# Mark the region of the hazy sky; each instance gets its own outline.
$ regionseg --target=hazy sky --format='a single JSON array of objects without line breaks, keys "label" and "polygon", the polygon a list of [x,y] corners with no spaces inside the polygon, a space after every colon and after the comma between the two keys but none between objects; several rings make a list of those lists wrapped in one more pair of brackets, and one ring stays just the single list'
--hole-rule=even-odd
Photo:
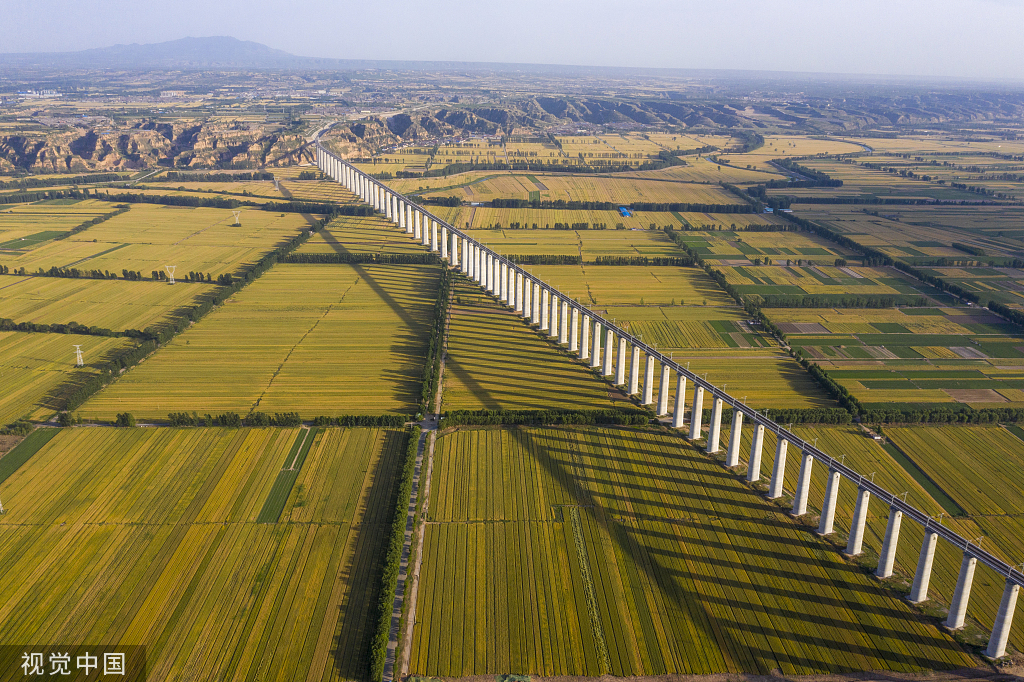
[{"label": "hazy sky", "polygon": [[512,3],[477,0],[35,0],[0,0],[7,29],[0,38],[0,52],[65,51],[133,42],[148,43],[190,36],[230,35],[305,56],[366,59],[450,60],[689,68],[712,68],[1024,79],[1024,0],[516,0]]}]

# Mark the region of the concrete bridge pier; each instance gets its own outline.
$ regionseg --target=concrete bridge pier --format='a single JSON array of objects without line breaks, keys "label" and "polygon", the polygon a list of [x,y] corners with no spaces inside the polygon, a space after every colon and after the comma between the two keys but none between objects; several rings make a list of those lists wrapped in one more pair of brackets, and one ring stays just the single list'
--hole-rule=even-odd
[{"label": "concrete bridge pier", "polygon": [[709,427],[709,435],[706,448],[706,453],[717,453],[720,449],[720,443],[721,423],[723,404],[722,399],[716,396],[713,401],[712,412]]},{"label": "concrete bridge pier", "polygon": [[521,312],[524,319],[529,323],[533,322],[532,313],[533,309],[532,304],[533,285],[531,280],[525,273],[521,273]]},{"label": "concrete bridge pier", "polygon": [[946,627],[952,630],[957,630],[964,626],[967,608],[970,596],[977,559],[965,551],[963,558],[955,590],[950,604],[948,616],[945,623]]},{"label": "concrete bridge pier", "polygon": [[681,373],[677,373],[677,383],[672,424],[674,428],[681,429],[684,425],[685,390],[686,392],[687,377]]},{"label": "concrete bridge pier", "polygon": [[1003,657],[1006,652],[1006,647],[1012,624],[1019,589],[1019,585],[1007,579],[988,646],[985,653],[987,657],[994,659]]},{"label": "concrete bridge pier", "polygon": [[834,532],[834,520],[837,502],[838,493],[841,480],[841,473],[835,469],[830,469],[828,481],[817,533],[823,536],[828,535]]},{"label": "concrete bridge pier", "polygon": [[895,507],[890,507],[890,511],[882,547],[879,554],[879,561],[875,572],[875,576],[882,579],[892,577],[903,512]]},{"label": "concrete bridge pier", "polygon": [[593,346],[590,357],[590,369],[596,369],[601,366],[601,336],[602,328],[600,322],[595,319],[592,323],[592,336]]},{"label": "concrete bridge pier", "polygon": [[695,384],[692,402],[691,410],[690,431],[689,440],[694,441],[698,439],[701,435],[702,417],[704,393],[704,387],[698,384]]},{"label": "concrete bridge pier", "polygon": [[[413,232],[413,228],[412,221],[407,219],[406,204],[402,201],[396,199],[397,211],[396,211],[398,227],[403,230],[408,234]],[[415,234],[416,238],[419,238],[418,230]]]},{"label": "concrete bridge pier", "polygon": [[554,290],[551,290],[550,305],[550,320],[549,337],[557,339],[559,334],[559,310],[560,298],[555,294]]},{"label": "concrete bridge pier", "polygon": [[739,451],[741,443],[743,418],[743,412],[735,406],[733,406],[733,413],[732,422],[730,430],[730,438],[725,465],[727,467],[735,467],[739,465]]},{"label": "concrete bridge pier", "polygon": [[590,343],[591,332],[590,315],[583,315],[581,323],[580,356],[580,360],[588,360],[590,357]]},{"label": "concrete bridge pier", "polygon": [[533,282],[532,302],[532,313],[531,318],[533,323],[540,325],[542,313],[542,293],[543,289],[539,282]]},{"label": "concrete bridge pier", "polygon": [[668,401],[670,374],[671,368],[666,362],[661,362],[661,375],[659,385],[657,416],[662,417],[668,415]]},{"label": "concrete bridge pier", "polygon": [[749,457],[746,479],[750,483],[760,480],[760,473],[765,427],[759,423],[755,425]]},{"label": "concrete bridge pier", "polygon": [[788,441],[779,434],[777,441],[777,447],[769,489],[768,499],[776,499],[782,496],[783,492],[786,458],[788,446]]},{"label": "concrete bridge pier", "polygon": [[540,295],[538,299],[540,310],[540,330],[547,332],[550,328],[550,316],[549,312],[550,306],[549,300],[550,296],[549,291],[546,287],[540,287]]},{"label": "concrete bridge pier", "polygon": [[644,382],[643,387],[642,405],[649,405],[653,404],[653,386],[654,378],[655,358],[647,354],[645,362]]},{"label": "concrete bridge pier", "polygon": [[569,336],[568,340],[570,353],[578,353],[579,349],[579,313],[578,308],[572,307],[569,313]]},{"label": "concrete bridge pier", "polygon": [[614,334],[614,330],[610,328],[605,328],[605,345],[602,371],[602,375],[606,377],[613,375],[613,370]]},{"label": "concrete bridge pier", "polygon": [[870,501],[870,491],[863,487],[859,486],[858,489],[856,502],[849,535],[847,547],[845,553],[849,556],[856,556],[862,553],[863,540]]},{"label": "concrete bridge pier", "polygon": [[442,259],[447,260],[449,251],[448,246],[448,230],[441,225],[439,236],[438,233],[438,226],[436,222],[432,220],[431,223],[432,223],[435,237],[435,242],[439,242]]},{"label": "concrete bridge pier", "polygon": [[938,533],[926,527],[918,563],[910,593],[907,598],[911,603],[920,603],[928,600],[928,591],[938,537]]},{"label": "concrete bridge pier", "polygon": [[559,335],[558,337],[560,345],[566,345],[568,342],[568,330],[569,308],[568,302],[564,299],[560,299],[561,305],[559,316]]},{"label": "concrete bridge pier", "polygon": [[636,395],[639,390],[639,376],[640,348],[636,345],[632,346],[628,395]]},{"label": "concrete bridge pier", "polygon": [[813,455],[808,452],[802,452],[802,459],[801,468],[799,474],[797,488],[792,509],[792,516],[801,516],[807,513],[807,509],[810,483],[814,459]]},{"label": "concrete bridge pier", "polygon": [[620,336],[618,339],[618,349],[615,376],[616,374],[615,385],[618,386],[625,386],[626,378],[626,339]]}]

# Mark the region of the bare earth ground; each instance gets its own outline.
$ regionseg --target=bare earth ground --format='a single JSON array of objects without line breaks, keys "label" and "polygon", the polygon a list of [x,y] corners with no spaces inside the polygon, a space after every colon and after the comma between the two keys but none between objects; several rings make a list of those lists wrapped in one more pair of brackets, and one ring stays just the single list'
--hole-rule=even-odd
[{"label": "bare earth ground", "polygon": [[430,678],[411,676],[404,678],[406,682],[421,682],[439,680],[446,682],[536,682],[629,682],[783,682],[903,682],[964,682],[982,680],[993,682],[1007,682],[1024,679],[1024,655],[1015,654],[998,666],[982,665],[978,667],[947,671],[933,671],[921,673],[869,672],[827,675],[785,676],[781,674],[767,675],[734,674],[696,675],[680,675],[674,674],[625,678],[611,676],[591,677],[560,676],[548,677],[532,677],[513,675],[492,676],[482,675],[457,678]]},{"label": "bare earth ground", "polygon": [[16,436],[11,435],[7,436],[0,436],[0,456],[1,456],[10,450],[23,439],[21,436]]}]

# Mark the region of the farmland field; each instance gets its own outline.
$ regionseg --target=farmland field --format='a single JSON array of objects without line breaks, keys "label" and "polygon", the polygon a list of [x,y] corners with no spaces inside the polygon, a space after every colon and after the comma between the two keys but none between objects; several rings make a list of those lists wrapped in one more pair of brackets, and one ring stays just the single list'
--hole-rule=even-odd
[{"label": "farmland field", "polygon": [[986,538],[986,545],[990,550],[993,544],[1004,557],[1016,557],[1024,552],[1021,516],[1024,512],[1024,496],[1020,493],[1024,485],[1024,441],[1008,429],[996,426],[959,426],[894,427],[886,429],[886,434],[933,480],[942,482],[943,489],[967,512]]},{"label": "farmland field", "polygon": [[1024,341],[1009,325],[989,312],[975,308],[904,308],[897,309],[770,309],[767,316],[787,334],[787,341],[807,358],[812,359],[867,406],[964,403],[975,407],[1024,406],[1024,367],[1020,363]]},{"label": "farmland field", "polygon": [[503,672],[544,675],[767,673],[776,669],[785,675],[863,670],[939,669],[970,665],[970,660],[951,640],[802,528],[678,438],[613,429],[530,429],[461,430],[441,437],[436,451],[429,522],[425,527],[425,581],[420,586],[411,668],[412,674],[453,677]]},{"label": "farmland field", "polygon": [[[636,202],[668,203],[731,204],[742,203],[736,196],[714,185],[641,177],[597,177],[562,175],[536,174],[517,176],[520,180],[513,185],[504,175],[461,186],[449,177],[450,186],[446,189],[437,188],[422,193],[427,197],[456,196],[466,201],[485,202],[496,198],[529,199],[530,191],[538,191],[540,201],[592,201],[625,204]],[[530,177],[535,177],[537,181],[523,182]],[[422,182],[417,179],[409,183]],[[545,188],[540,189],[538,183]]]},{"label": "farmland field", "polygon": [[435,266],[323,265],[278,265],[122,378],[93,397],[78,413],[89,419],[109,419],[129,405],[136,417],[162,421],[171,412],[221,413],[229,410],[244,415],[255,409],[267,413],[296,411],[309,420],[319,415],[413,413],[418,400],[427,340],[425,331],[435,304],[438,272]]},{"label": "farmland field", "polygon": [[637,256],[678,258],[685,257],[685,253],[659,230],[524,230],[502,229],[498,230],[477,230],[472,233],[473,237],[499,253],[514,257],[542,255],[558,255],[581,256],[585,262],[593,262],[596,258],[604,256],[633,257]]},{"label": "farmland field", "polygon": [[23,267],[30,272],[42,268],[49,271],[50,267],[107,270],[120,274],[125,269],[142,272],[147,278],[153,270],[163,271],[166,265],[175,265],[179,274],[195,271],[212,274],[213,279],[224,273],[234,274],[308,227],[315,219],[311,216],[293,213],[275,213],[249,208],[242,210],[239,226],[235,226],[232,211],[224,209],[178,207],[143,204],[132,206],[130,211],[60,241],[45,244],[24,254],[3,261],[13,269]]},{"label": "farmland field", "polygon": [[[855,426],[837,427],[797,427],[793,430],[800,437],[814,441],[824,451],[844,458],[845,463],[873,478],[875,482],[901,496],[905,490],[908,501],[934,518],[943,515],[942,522],[968,538],[976,538],[988,532],[981,527],[1000,520],[962,516],[963,511],[950,496],[954,492],[944,485],[937,489],[925,477],[911,475],[894,457],[891,450],[884,448]],[[978,566],[968,613],[986,631],[991,628],[1003,587],[1003,579],[986,567]],[[929,598],[940,604],[948,604],[956,584],[962,553],[945,543],[939,543],[929,593]],[[905,521],[902,526],[896,559],[897,580],[906,581],[900,590],[909,591],[909,579],[914,575],[923,536],[923,529],[916,523]],[[867,564],[874,569],[886,529],[888,508],[885,500],[872,498],[869,505],[864,544]],[[836,534],[835,542],[841,547],[845,546],[855,504],[856,485],[845,479],[840,486],[835,522]],[[809,502],[810,520],[815,522],[823,501],[827,479],[826,467],[816,465],[812,473]],[[799,470],[797,450],[790,445],[785,481],[786,501],[796,488]],[[774,465],[775,437],[766,431],[761,469],[762,482],[769,479]],[[751,430],[746,428],[741,448],[744,463],[750,447]],[[1011,641],[1018,647],[1024,644],[1024,636],[1014,631]],[[998,554],[1004,550],[985,539],[982,545]],[[918,450],[907,450],[917,462],[928,453]]]},{"label": "farmland field", "polygon": [[[66,394],[67,387],[76,386],[97,373],[102,362],[114,351],[135,345],[131,339],[65,334],[43,334],[19,332],[0,332],[0,422],[1,426],[25,415],[33,419],[49,420],[64,404],[59,398]],[[76,368],[74,345],[81,345],[85,367]]]},{"label": "farmland field", "polygon": [[840,205],[794,204],[792,209],[802,217],[821,224],[847,236],[860,244],[878,249],[891,256],[911,262],[933,262],[939,258],[977,263],[979,257],[954,247],[953,242],[966,244],[980,249],[989,256],[1003,256],[1021,249],[1020,220],[1023,212],[1017,207],[1001,207],[997,210],[990,207],[949,207],[887,206],[882,210],[867,212],[862,208]]},{"label": "farmland field", "polygon": [[366,651],[379,571],[378,557],[390,510],[393,481],[406,440],[401,432],[369,429],[328,429],[315,433],[309,453],[298,469],[277,522],[260,522],[259,512],[268,503],[294,442],[305,437],[306,429],[129,429],[83,428],[62,431],[4,481],[5,513],[0,519],[0,617],[7,625],[0,634],[1,644],[47,641],[55,637],[63,641],[146,646],[150,678],[241,679],[365,679]]},{"label": "farmland field", "polygon": [[523,323],[522,319],[481,292],[476,285],[460,277],[454,287],[445,376],[443,409],[599,409],[612,407],[608,386],[580,364],[575,364]]},{"label": "farmland field", "polygon": [[17,322],[30,322],[38,324],[65,324],[71,322],[118,331],[128,329],[143,329],[167,319],[176,309],[192,305],[215,289],[214,285],[194,283],[180,283],[174,286],[158,282],[148,282],[30,277],[3,275],[0,279],[0,318],[7,318]]},{"label": "farmland field", "polygon": [[5,205],[0,211],[0,255],[6,264],[11,257],[35,248],[57,236],[65,235],[69,231],[85,222],[110,213],[116,210],[111,203],[94,200],[81,200],[68,203],[38,202],[31,204]]},{"label": "farmland field", "polygon": [[878,267],[834,266],[831,258],[786,258],[772,255],[772,265],[745,265],[742,261],[718,260],[728,266],[720,268],[725,275],[728,283],[736,287],[739,293],[759,296],[765,299],[781,297],[785,300],[795,300],[806,297],[827,301],[848,300],[857,297],[884,297],[889,300],[906,304],[917,304],[947,298],[932,286],[901,276],[895,269]]},{"label": "farmland field", "polygon": [[425,247],[391,222],[381,216],[339,216],[299,247],[295,253],[351,253],[355,254],[386,253],[422,253]]},{"label": "farmland field", "polygon": [[599,307],[644,304],[664,305],[673,304],[724,306],[734,303],[704,271],[694,267],[590,266],[583,268],[576,266],[533,266],[529,268],[535,276],[585,305]]}]

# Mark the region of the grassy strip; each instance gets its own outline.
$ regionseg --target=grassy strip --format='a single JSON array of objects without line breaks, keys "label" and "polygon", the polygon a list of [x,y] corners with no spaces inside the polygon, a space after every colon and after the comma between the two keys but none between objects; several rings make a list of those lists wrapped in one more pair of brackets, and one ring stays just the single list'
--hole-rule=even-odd
[{"label": "grassy strip", "polygon": [[1015,436],[1022,441],[1024,441],[1024,431],[1021,427],[1014,424],[1010,424],[1005,426],[1006,429]]},{"label": "grassy strip", "polygon": [[920,484],[939,505],[951,516],[967,516],[967,512],[962,508],[950,497],[921,469],[897,446],[889,440],[882,446],[892,457],[916,482]]},{"label": "grassy strip", "polygon": [[377,607],[377,621],[374,627],[370,648],[370,657],[371,679],[376,680],[382,679],[390,633],[390,629],[407,520],[407,513],[412,490],[413,477],[421,430],[419,426],[412,426],[407,433],[407,444],[405,460],[402,466],[401,476],[397,480],[394,511],[392,517]]},{"label": "grassy strip", "polygon": [[13,449],[0,459],[0,484],[4,481],[26,462],[58,433],[59,429],[46,428],[35,430]]},{"label": "grassy strip", "polygon": [[303,430],[302,438],[297,437],[285,462],[285,467],[279,473],[256,519],[256,523],[277,523],[283,511],[295,482],[316,435],[316,429]]},{"label": "grassy strip", "polygon": [[299,472],[295,470],[284,469],[279,472],[260,512],[256,519],[256,523],[277,523],[283,510]]}]

